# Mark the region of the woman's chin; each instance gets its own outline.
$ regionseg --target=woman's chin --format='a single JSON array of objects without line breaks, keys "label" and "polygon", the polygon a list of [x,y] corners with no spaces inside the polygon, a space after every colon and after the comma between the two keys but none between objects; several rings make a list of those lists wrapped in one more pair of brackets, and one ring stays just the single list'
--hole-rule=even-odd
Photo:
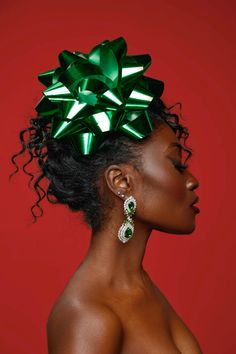
[{"label": "woman's chin", "polygon": [[193,219],[190,223],[186,224],[186,221],[181,223],[181,227],[180,225],[176,225],[176,226],[162,228],[158,227],[154,227],[153,229],[157,231],[160,231],[166,233],[172,234],[185,235],[192,234],[194,231],[196,227],[195,219],[194,221]]}]

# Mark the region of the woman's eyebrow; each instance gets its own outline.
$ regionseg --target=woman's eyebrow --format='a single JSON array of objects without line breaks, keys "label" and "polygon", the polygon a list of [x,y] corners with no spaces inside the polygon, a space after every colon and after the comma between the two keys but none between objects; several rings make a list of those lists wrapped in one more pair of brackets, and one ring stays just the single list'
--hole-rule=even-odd
[{"label": "woman's eyebrow", "polygon": [[182,152],[183,148],[181,144],[177,142],[172,142],[168,147],[168,149],[172,147],[176,147],[179,148],[180,153],[182,156]]},{"label": "woman's eyebrow", "polygon": [[182,151],[183,148],[181,144],[177,142],[172,142],[169,146],[169,147],[176,146],[180,148]]}]

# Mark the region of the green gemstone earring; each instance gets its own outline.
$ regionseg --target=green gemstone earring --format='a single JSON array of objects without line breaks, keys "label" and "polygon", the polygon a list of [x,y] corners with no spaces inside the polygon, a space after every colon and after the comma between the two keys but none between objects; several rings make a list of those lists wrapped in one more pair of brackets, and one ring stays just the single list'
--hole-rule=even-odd
[{"label": "green gemstone earring", "polygon": [[[136,208],[136,201],[134,197],[133,196],[129,196],[131,197],[126,198],[124,202],[124,209],[125,219],[120,228],[118,232],[118,237],[121,242],[125,243],[131,239],[134,233],[134,223],[132,219],[133,214],[134,215]],[[117,193],[120,194],[120,192]],[[121,196],[124,197],[124,195]]]}]

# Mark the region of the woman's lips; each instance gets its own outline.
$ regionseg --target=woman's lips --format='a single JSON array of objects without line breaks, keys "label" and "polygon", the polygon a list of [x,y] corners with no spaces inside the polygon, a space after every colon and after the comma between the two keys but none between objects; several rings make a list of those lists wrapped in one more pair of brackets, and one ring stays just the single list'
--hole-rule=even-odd
[{"label": "woman's lips", "polygon": [[189,206],[196,212],[194,213],[199,213],[200,211],[200,209],[194,205]]}]

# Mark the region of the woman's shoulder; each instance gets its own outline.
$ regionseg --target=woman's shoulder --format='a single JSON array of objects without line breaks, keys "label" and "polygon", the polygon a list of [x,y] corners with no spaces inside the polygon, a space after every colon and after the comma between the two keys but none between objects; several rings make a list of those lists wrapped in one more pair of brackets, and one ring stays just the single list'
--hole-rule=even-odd
[{"label": "woman's shoulder", "polygon": [[84,316],[84,314],[88,315],[93,314],[93,315],[98,314],[99,317],[102,314],[107,317],[115,317],[115,314],[106,302],[100,300],[105,298],[102,293],[103,288],[100,288],[98,284],[82,277],[77,276],[77,274],[73,274],[66,285],[57,298],[51,309],[48,320],[50,322],[54,321],[56,318],[60,318],[62,316],[72,316],[72,318],[80,317]]},{"label": "woman's shoulder", "polygon": [[79,325],[82,321],[84,325],[86,321],[90,322],[98,323],[102,326],[102,322],[111,326],[114,326],[118,328],[121,324],[119,318],[112,309],[108,306],[104,304],[93,301],[86,301],[88,302],[77,304],[68,302],[61,303],[59,302],[55,303],[49,315],[47,322],[47,327],[50,328],[56,326],[56,327],[65,324],[74,323]]},{"label": "woman's shoulder", "polygon": [[101,353],[115,353],[122,342],[122,325],[116,314],[107,306],[95,300],[91,297],[85,301],[84,299],[78,301],[63,294],[54,305],[49,315],[47,323],[47,333],[49,353],[61,353],[60,348],[67,348],[67,353],[82,352],[86,346],[86,352]]}]

